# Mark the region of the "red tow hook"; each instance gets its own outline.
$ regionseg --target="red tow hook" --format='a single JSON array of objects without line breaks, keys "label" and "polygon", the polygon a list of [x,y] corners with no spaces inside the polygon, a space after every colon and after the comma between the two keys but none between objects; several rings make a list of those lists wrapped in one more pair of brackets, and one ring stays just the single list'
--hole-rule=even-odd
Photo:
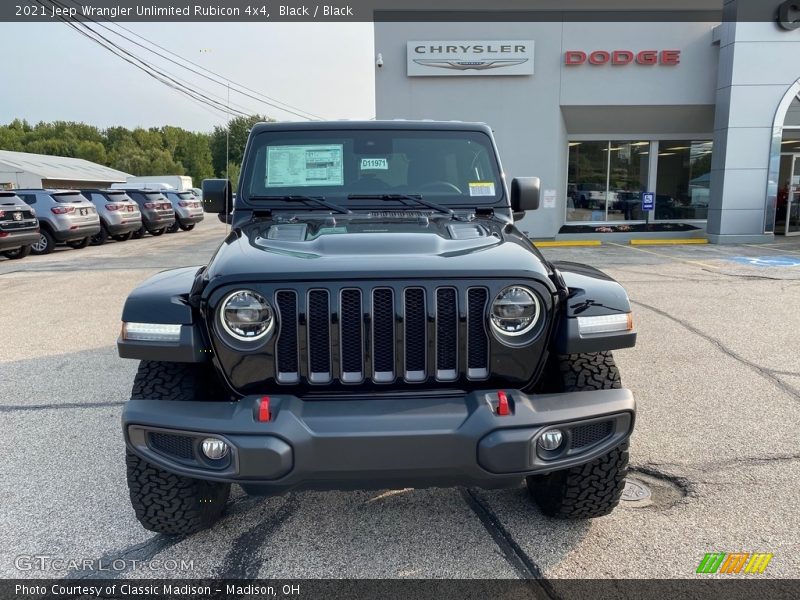
[{"label": "red tow hook", "polygon": [[261,422],[266,422],[270,421],[271,417],[270,408],[270,400],[269,396],[264,396],[259,400],[258,413],[258,420]]},{"label": "red tow hook", "polygon": [[499,416],[509,416],[511,413],[508,398],[506,392],[501,390],[497,392],[498,398],[498,402],[496,414]]}]

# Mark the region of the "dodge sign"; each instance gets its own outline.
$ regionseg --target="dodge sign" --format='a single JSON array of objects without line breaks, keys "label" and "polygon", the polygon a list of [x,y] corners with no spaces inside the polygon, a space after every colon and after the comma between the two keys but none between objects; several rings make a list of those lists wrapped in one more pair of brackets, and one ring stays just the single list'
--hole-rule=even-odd
[{"label": "dodge sign", "polygon": [[534,75],[534,40],[500,40],[497,41],[407,41],[407,76],[482,76]]}]

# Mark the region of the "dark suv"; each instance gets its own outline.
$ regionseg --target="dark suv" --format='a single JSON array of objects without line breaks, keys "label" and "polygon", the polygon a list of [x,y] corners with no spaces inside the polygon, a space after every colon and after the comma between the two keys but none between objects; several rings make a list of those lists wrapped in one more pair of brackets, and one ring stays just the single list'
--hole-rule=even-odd
[{"label": "dark suv", "polygon": [[139,207],[123,190],[103,189],[81,189],[82,195],[94,204],[100,219],[101,231],[91,238],[91,245],[102,245],[110,238],[119,241],[127,241],[137,231],[142,228],[142,219]]},{"label": "dark suv", "polygon": [[[131,293],[123,308],[119,355],[141,361],[123,417],[129,492],[138,519],[149,530],[182,535],[209,526],[222,514],[233,482],[251,494],[278,494],[294,489],[343,489],[469,485],[489,487],[527,485],[543,513],[558,518],[590,518],[608,514],[618,504],[624,485],[636,407],[631,391],[622,388],[611,351],[635,345],[631,307],[624,289],[604,273],[583,264],[548,261],[514,225],[514,221],[539,205],[539,179],[515,178],[507,188],[490,128],[484,124],[407,122],[260,123],[251,130],[232,214],[231,230],[207,265],[177,269],[154,275]],[[232,204],[230,181],[205,180],[202,201],[207,212],[222,213]]]},{"label": "dark suv", "polygon": [[136,190],[127,189],[127,195],[139,205],[142,219],[142,226],[132,234],[134,238],[142,238],[146,231],[155,236],[161,235],[175,223],[175,213],[171,203],[161,192],[146,189]]},{"label": "dark suv", "polygon": [[13,191],[0,191],[0,251],[6,258],[13,259],[23,258],[31,252],[31,245],[39,240],[39,225],[33,209],[22,201]]}]

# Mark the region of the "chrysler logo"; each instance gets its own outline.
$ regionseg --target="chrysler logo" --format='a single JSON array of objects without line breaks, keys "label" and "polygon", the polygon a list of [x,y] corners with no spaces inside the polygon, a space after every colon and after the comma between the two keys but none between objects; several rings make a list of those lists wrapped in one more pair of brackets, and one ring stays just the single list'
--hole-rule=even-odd
[{"label": "chrysler logo", "polygon": [[431,59],[414,59],[414,62],[422,66],[466,71],[467,70],[483,70],[507,67],[523,64],[530,59],[525,58],[518,59],[501,59],[479,60]]}]

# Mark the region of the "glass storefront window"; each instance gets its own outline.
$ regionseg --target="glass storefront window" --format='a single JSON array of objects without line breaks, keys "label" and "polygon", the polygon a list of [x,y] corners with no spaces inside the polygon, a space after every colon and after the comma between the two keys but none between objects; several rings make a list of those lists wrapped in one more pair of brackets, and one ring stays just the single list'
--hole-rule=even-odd
[{"label": "glass storefront window", "polygon": [[646,215],[641,211],[641,193],[647,191],[649,170],[650,150],[650,142],[644,141],[637,142],[612,142],[609,151],[610,156],[608,212],[606,221],[617,221],[644,220]]},{"label": "glass storefront window", "polygon": [[569,144],[568,175],[566,221],[571,222],[589,221],[596,222],[638,220],[644,219],[641,209],[641,192],[647,190],[650,141],[576,141]]},{"label": "glass storefront window", "polygon": [[706,219],[708,214],[711,162],[713,142],[709,141],[660,141],[659,146],[657,172],[655,220],[675,220]]},{"label": "glass storefront window", "polygon": [[571,142],[569,149],[567,199],[567,221],[605,221],[606,201],[608,173],[608,142]]}]

